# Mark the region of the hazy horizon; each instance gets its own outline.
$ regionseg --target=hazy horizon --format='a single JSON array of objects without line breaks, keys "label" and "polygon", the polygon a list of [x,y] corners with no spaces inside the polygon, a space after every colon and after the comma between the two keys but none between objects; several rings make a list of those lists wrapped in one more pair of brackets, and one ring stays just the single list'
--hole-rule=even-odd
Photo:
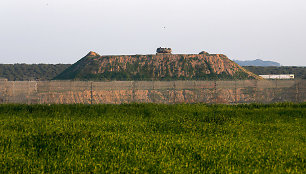
[{"label": "hazy horizon", "polygon": [[0,18],[1,22],[0,33],[0,63],[44,63],[48,64],[67,63],[71,64],[83,57],[90,51],[95,51],[101,55],[144,54],[154,54],[157,47],[171,47],[174,54],[196,54],[202,51],[224,54],[233,60],[253,60],[258,59],[278,62],[284,66],[306,66],[306,53],[305,49],[306,41],[306,0],[216,0],[212,1],[206,0],[151,0],[85,0],[0,0]]}]

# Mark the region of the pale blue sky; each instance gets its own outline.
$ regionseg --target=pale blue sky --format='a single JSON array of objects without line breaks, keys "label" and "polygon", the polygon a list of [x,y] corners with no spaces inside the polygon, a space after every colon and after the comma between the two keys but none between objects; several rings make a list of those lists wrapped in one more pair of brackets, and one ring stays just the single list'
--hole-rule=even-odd
[{"label": "pale blue sky", "polygon": [[283,65],[289,65],[306,66],[306,0],[0,0],[0,63],[73,63],[92,50],[102,55],[143,54],[154,54],[157,47],[171,47],[174,53],[197,53],[203,50],[212,53],[224,53],[231,59],[246,60],[257,59],[270,60],[279,62]]}]

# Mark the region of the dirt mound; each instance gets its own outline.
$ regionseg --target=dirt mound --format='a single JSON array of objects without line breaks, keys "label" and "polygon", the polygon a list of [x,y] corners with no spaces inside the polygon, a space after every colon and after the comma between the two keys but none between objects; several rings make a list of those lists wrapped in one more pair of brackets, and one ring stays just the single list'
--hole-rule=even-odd
[{"label": "dirt mound", "polygon": [[55,79],[60,80],[96,80],[101,81],[120,80],[124,81],[131,80],[223,80],[261,79],[258,76],[246,70],[231,60],[226,56],[222,54],[209,54],[205,52],[201,52],[201,54],[168,54],[146,55],[133,55],[111,56],[101,56],[94,52],[90,52],[83,58],[68,68],[62,73],[58,75]]}]

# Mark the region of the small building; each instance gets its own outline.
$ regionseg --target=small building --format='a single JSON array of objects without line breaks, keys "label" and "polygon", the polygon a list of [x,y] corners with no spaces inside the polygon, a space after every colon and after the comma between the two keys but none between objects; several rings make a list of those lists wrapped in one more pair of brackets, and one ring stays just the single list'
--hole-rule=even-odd
[{"label": "small building", "polygon": [[295,77],[295,75],[293,74],[281,74],[277,75],[258,75],[261,77],[265,79],[294,79]]},{"label": "small building", "polygon": [[156,54],[172,54],[172,49],[170,48],[163,48],[159,47],[161,48],[157,48],[156,52],[158,53]]}]

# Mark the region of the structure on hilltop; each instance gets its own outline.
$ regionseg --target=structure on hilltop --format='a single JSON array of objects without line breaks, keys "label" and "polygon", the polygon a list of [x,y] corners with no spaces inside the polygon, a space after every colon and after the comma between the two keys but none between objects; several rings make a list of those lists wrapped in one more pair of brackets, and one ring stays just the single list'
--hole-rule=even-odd
[{"label": "structure on hilltop", "polygon": [[158,55],[159,54],[172,54],[172,49],[170,48],[160,48],[162,47],[156,49],[158,50],[156,51]]}]

